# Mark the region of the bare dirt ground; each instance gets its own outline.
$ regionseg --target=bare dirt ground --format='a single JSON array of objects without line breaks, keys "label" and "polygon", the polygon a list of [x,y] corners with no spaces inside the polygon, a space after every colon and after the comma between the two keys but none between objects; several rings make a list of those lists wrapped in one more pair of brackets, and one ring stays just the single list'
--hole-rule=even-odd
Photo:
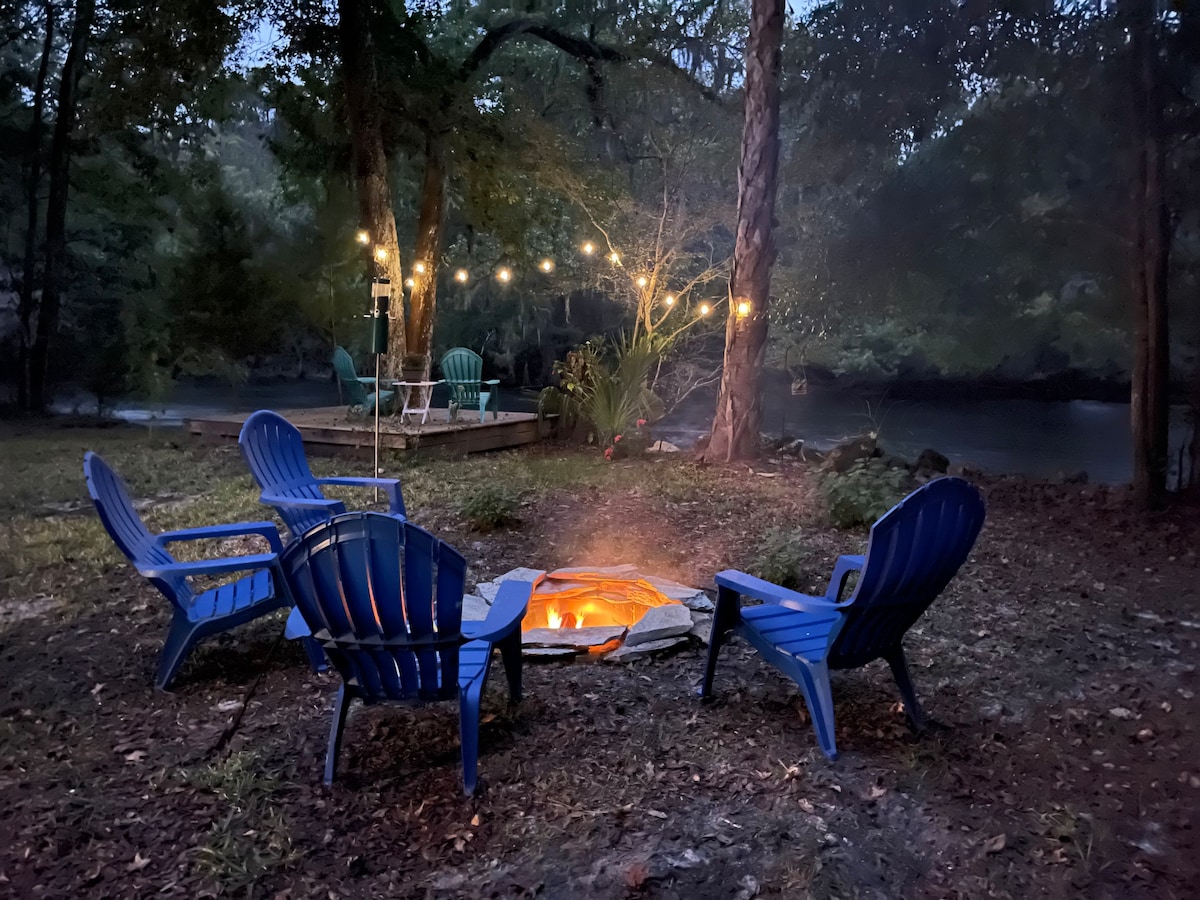
[{"label": "bare dirt ground", "polygon": [[[481,740],[481,790],[473,800],[461,796],[456,710],[449,706],[359,711],[350,718],[338,784],[322,787],[321,773],[336,675],[310,673],[297,646],[274,647],[283,620],[271,617],[200,645],[171,693],[155,693],[150,682],[168,619],[166,605],[109,546],[87,506],[79,465],[83,447],[100,445],[116,456],[136,495],[160,497],[148,514],[157,527],[265,516],[231,450],[135,441],[109,432],[10,430],[0,436],[0,557],[0,801],[0,895],[19,897],[741,897],[1191,897],[1200,881],[1198,710],[1200,519],[1193,505],[1145,516],[1131,512],[1124,489],[979,478],[990,512],[972,559],[905,641],[919,692],[936,725],[922,736],[910,734],[885,665],[834,675],[839,761],[820,755],[800,693],[737,641],[722,652],[715,703],[696,699],[705,650],[699,644],[664,658],[618,666],[589,662],[527,665],[525,703],[509,708],[500,676],[488,687]],[[806,588],[818,589],[837,554],[860,549],[866,537],[825,526],[808,468],[793,460],[765,460],[752,468],[704,469],[683,458],[603,464],[597,457],[551,448],[460,463],[422,464],[402,470],[413,518],[465,551],[480,581],[513,568],[632,562],[704,588],[720,568],[745,565],[765,527],[783,524],[803,529]],[[470,531],[453,507],[453,495],[496,478],[516,480],[524,492],[521,525],[485,536]],[[216,749],[248,691],[262,675],[232,741]]]}]

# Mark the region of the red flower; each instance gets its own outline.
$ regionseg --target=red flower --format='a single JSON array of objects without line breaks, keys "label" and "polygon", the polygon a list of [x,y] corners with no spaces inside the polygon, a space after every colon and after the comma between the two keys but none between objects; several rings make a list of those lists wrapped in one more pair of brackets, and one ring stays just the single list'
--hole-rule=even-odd
[{"label": "red flower", "polygon": [[641,427],[645,425],[647,421],[643,418],[639,418],[636,423],[636,427]]},{"label": "red flower", "polygon": [[604,456],[606,459],[611,461],[613,457],[613,448],[609,446],[604,452]]},{"label": "red flower", "polygon": [[614,443],[618,442],[622,439],[622,435],[618,434],[616,435],[615,435],[613,439]]}]

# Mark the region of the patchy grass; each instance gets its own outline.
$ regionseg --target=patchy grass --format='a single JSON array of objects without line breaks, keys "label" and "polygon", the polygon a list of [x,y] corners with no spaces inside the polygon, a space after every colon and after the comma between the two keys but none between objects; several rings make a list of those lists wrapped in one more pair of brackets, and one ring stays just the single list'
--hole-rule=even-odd
[{"label": "patchy grass", "polygon": [[[1148,518],[1132,514],[1122,490],[982,478],[990,517],[971,561],[910,632],[906,645],[919,693],[937,725],[920,738],[909,733],[885,666],[835,674],[839,761],[824,760],[797,690],[737,640],[722,650],[712,704],[696,701],[704,648],[641,664],[527,665],[525,702],[510,710],[498,677],[485,693],[480,765],[484,789],[470,801],[461,796],[456,712],[451,708],[356,710],[348,724],[338,784],[324,789],[320,775],[336,677],[308,672],[298,647],[285,645],[268,659],[282,615],[203,641],[169,695],[149,687],[168,616],[165,602],[122,561],[91,513],[79,466],[85,449],[98,449],[122,473],[155,529],[274,517],[262,506],[234,448],[191,445],[176,434],[9,424],[0,458],[0,678],[8,691],[0,726],[0,797],[6,812],[0,883],[12,896],[196,896],[661,897],[1190,896],[1200,872],[1193,833],[1199,775],[1192,750],[1200,711],[1194,601],[1200,566],[1200,516],[1183,506]],[[392,459],[414,519],[465,552],[475,577],[492,577],[520,564],[542,568],[632,562],[679,581],[710,588],[714,572],[776,549],[819,590],[838,553],[863,551],[863,537],[828,528],[817,480],[801,462],[767,459],[748,467],[703,467],[682,456],[606,463],[595,453],[542,447],[457,460]],[[495,484],[522,496],[519,525],[487,535],[470,531],[457,504]],[[232,712],[262,676],[225,758],[213,754]],[[314,458],[317,473],[366,474],[362,462]],[[372,506],[371,492],[345,491],[353,507]]]}]

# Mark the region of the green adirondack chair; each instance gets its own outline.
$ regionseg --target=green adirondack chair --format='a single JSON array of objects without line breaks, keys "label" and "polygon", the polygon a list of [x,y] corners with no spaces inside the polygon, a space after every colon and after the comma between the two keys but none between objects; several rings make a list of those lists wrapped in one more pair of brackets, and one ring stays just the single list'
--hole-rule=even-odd
[{"label": "green adirondack chair", "polygon": [[339,346],[335,348],[332,360],[345,396],[349,401],[350,411],[359,412],[365,415],[373,413],[376,403],[380,403],[380,411],[385,414],[391,412],[395,391],[377,390],[374,378],[358,377],[353,360],[345,349]]},{"label": "green adirondack chair", "polygon": [[498,379],[482,380],[482,357],[468,348],[452,348],[441,358],[440,365],[443,379],[450,388],[451,419],[456,418],[458,409],[479,408],[480,423],[484,423],[486,410],[490,402],[494,419],[498,419]]}]

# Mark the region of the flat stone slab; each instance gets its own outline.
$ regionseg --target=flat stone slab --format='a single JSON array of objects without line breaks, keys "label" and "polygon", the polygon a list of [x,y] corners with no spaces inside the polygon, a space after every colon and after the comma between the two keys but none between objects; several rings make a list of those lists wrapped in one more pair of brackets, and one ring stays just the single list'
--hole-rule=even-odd
[{"label": "flat stone slab", "polygon": [[625,626],[595,626],[591,627],[548,629],[531,629],[523,633],[521,642],[525,645],[538,645],[548,647],[560,647],[585,648],[601,645],[622,637],[626,631]]},{"label": "flat stone slab", "polygon": [[630,647],[674,637],[685,634],[690,631],[693,626],[691,611],[679,602],[648,609],[641,619],[631,627],[625,639],[625,646]]},{"label": "flat stone slab", "polygon": [[601,658],[606,662],[628,662],[648,657],[654,653],[664,651],[686,643],[688,639],[686,636],[677,636],[631,646],[628,643]]},{"label": "flat stone slab", "polygon": [[473,595],[464,595],[463,602],[462,617],[463,621],[480,621],[486,618],[490,610],[489,604],[481,597]]},{"label": "flat stone slab", "polygon": [[711,635],[712,622],[714,617],[710,614],[700,613],[693,613],[693,626],[690,630],[689,634],[697,639],[703,644],[707,646],[709,642]]},{"label": "flat stone slab", "polygon": [[519,567],[493,580],[493,583],[498,585],[503,582],[513,580],[531,582],[536,582],[541,578],[546,575],[546,571],[523,567]]},{"label": "flat stone slab", "polygon": [[554,647],[531,647],[525,646],[522,650],[523,657],[532,658],[541,661],[552,661],[558,659],[570,659],[575,657],[580,651],[574,648]]}]

